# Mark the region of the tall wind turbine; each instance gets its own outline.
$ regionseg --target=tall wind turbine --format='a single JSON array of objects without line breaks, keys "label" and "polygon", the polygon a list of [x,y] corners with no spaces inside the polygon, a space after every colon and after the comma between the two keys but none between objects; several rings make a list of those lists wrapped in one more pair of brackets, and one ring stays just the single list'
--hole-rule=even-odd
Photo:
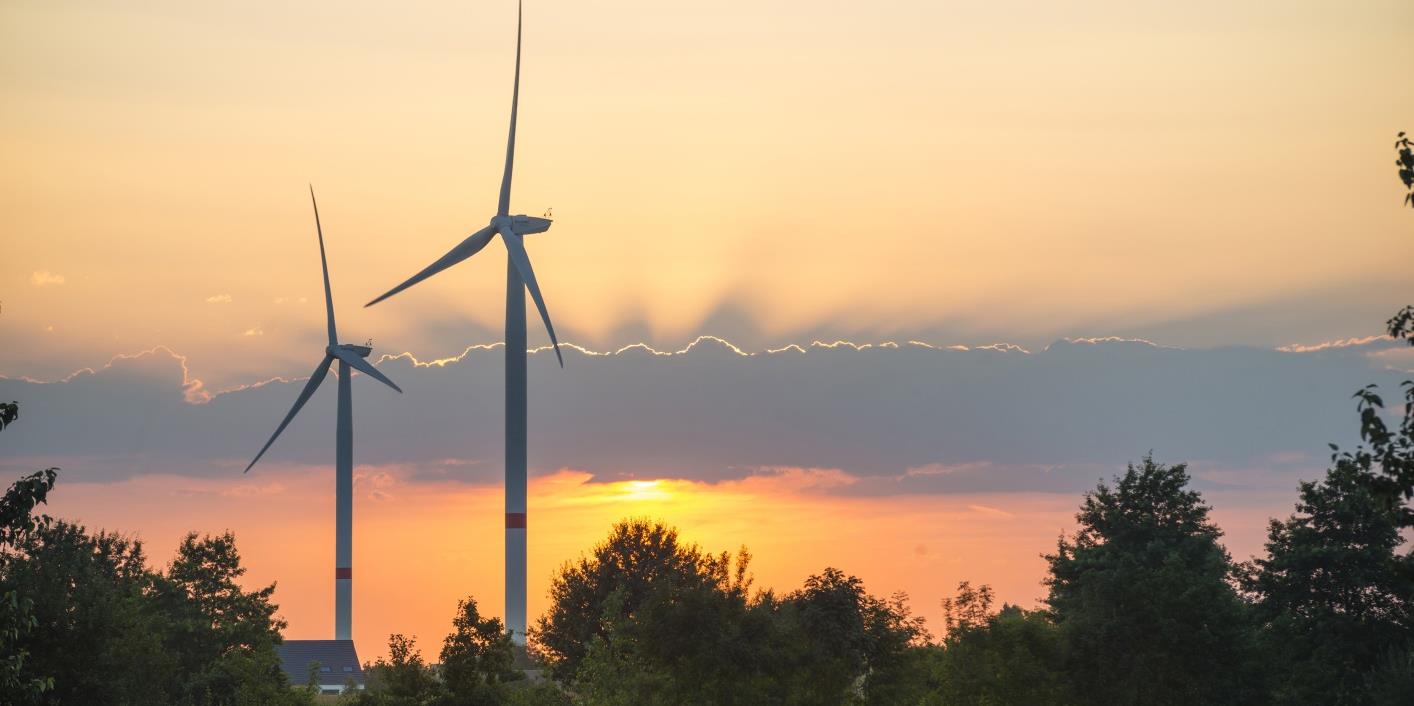
[{"label": "tall wind turbine", "polygon": [[370,355],[372,347],[338,343],[327,262],[314,192],[310,190],[319,240],[327,316],[328,342],[324,356],[290,410],[273,434],[244,471],[249,471],[270,447],[321,384],[335,360],[339,361],[336,439],[335,639],[351,640],[351,587],[352,473],[353,465],[352,446],[351,369],[356,369],[401,393],[401,389],[365,359]]},{"label": "tall wind turbine", "polygon": [[505,608],[506,626],[516,644],[524,645],[526,624],[527,366],[525,290],[529,291],[544,323],[561,367],[563,360],[555,333],[523,242],[523,236],[547,231],[553,222],[545,218],[509,214],[509,206],[515,146],[521,51],[521,9],[518,4],[517,45],[508,142],[497,212],[488,225],[470,236],[423,270],[366,305],[371,306],[471,257],[481,250],[498,234],[508,253],[505,334]]}]

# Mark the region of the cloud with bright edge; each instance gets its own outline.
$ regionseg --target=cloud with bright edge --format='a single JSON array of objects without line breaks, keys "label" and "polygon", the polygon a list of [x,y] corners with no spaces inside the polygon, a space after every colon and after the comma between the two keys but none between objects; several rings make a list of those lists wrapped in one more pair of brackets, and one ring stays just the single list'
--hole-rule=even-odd
[{"label": "cloud with bright edge", "polygon": [[[567,345],[563,372],[544,348],[530,355],[531,472],[538,476],[573,467],[601,481],[672,478],[713,483],[779,474],[785,469],[816,469],[806,492],[861,496],[1027,491],[1077,493],[1151,450],[1162,460],[1232,471],[1204,482],[1225,486],[1264,485],[1289,489],[1296,475],[1311,477],[1323,466],[1329,441],[1349,446],[1358,441],[1350,393],[1371,381],[1393,390],[1407,374],[1379,363],[1390,341],[1284,350],[1249,348],[1179,349],[1136,340],[1086,339],[1060,341],[1035,353],[1004,345],[958,349],[919,342],[872,344],[821,343],[750,353],[719,339],[703,338],[676,352],[637,345],[603,353]],[[51,382],[0,378],[0,396],[26,405],[26,433],[7,441],[10,458],[3,466],[62,462],[71,478],[104,482],[152,472],[222,478],[242,469],[292,403],[306,380],[277,378],[223,390],[208,390],[187,368],[184,357],[161,347]],[[403,353],[376,362],[407,394],[353,381],[357,462],[395,468],[409,482],[499,483],[502,447],[502,356],[498,345],[469,347],[460,355],[425,362]],[[327,465],[332,460],[333,381],[325,384],[261,463]]]}]

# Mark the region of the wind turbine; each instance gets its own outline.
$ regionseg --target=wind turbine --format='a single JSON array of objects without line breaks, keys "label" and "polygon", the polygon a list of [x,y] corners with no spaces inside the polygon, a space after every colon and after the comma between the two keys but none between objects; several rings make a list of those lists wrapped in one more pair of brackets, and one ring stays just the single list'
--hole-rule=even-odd
[{"label": "wind turbine", "polygon": [[525,292],[529,291],[545,325],[561,368],[564,364],[554,329],[523,242],[523,236],[547,231],[553,222],[546,218],[508,214],[514,158],[521,56],[522,9],[518,3],[516,62],[508,141],[497,211],[488,225],[470,236],[423,270],[366,305],[371,306],[479,253],[498,233],[508,253],[506,296],[505,342],[505,610],[506,626],[516,644],[524,645],[526,625],[527,368]]},{"label": "wind turbine", "polygon": [[371,346],[338,343],[327,263],[316,201],[312,186],[310,190],[319,240],[327,316],[328,342],[324,356],[288,413],[273,434],[244,471],[249,471],[270,447],[322,383],[335,359],[339,362],[336,437],[335,639],[351,640],[351,581],[352,477],[352,452],[351,369],[356,369],[401,393],[401,389],[365,359],[371,354]]}]

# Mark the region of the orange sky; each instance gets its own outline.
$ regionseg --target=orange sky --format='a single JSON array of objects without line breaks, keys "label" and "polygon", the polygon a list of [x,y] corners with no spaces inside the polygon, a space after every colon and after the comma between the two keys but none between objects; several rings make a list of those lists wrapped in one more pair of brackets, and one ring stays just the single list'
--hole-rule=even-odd
[{"label": "orange sky", "polygon": [[[529,605],[532,618],[546,610],[549,578],[557,567],[603,539],[614,520],[647,516],[679,527],[684,538],[714,552],[749,547],[757,587],[789,592],[829,564],[861,577],[876,596],[907,591],[913,611],[926,617],[932,630],[941,631],[940,598],[951,595],[960,579],[992,584],[999,600],[1031,605],[1044,594],[1042,553],[1052,550],[1058,533],[1071,530],[1080,497],[1066,494],[1020,493],[846,499],[825,492],[850,477],[829,469],[783,469],[777,473],[711,485],[674,479],[590,484],[588,474],[569,470],[532,480],[530,492]],[[239,482],[201,480],[169,476],[146,476],[116,484],[60,483],[49,512],[97,527],[123,528],[143,539],[154,566],[166,563],[185,531],[235,531],[252,587],[278,581],[276,597],[291,638],[324,638],[332,629],[331,593],[332,477],[329,469],[271,464]],[[389,632],[417,635],[426,656],[435,657],[459,597],[475,595],[484,614],[501,614],[501,488],[402,481],[399,468],[361,467],[356,471],[354,637],[365,660],[384,653]],[[1259,550],[1266,514],[1288,511],[1290,494],[1276,493],[1250,501],[1224,497],[1215,516],[1230,532],[1228,544],[1239,561]]]}]

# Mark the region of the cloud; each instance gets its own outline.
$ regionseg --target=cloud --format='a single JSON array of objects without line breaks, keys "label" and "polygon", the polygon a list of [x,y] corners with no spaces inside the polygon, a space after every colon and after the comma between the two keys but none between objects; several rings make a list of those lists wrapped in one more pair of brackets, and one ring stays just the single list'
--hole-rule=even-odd
[{"label": "cloud", "polygon": [[1297,353],[1308,353],[1336,349],[1374,347],[1394,343],[1394,339],[1382,334],[1363,337],[1342,339],[1321,342],[1313,344],[1306,344],[1294,343],[1279,347],[1277,350],[1284,352]]},{"label": "cloud", "polygon": [[263,336],[264,334],[263,330],[259,325],[248,329],[242,333],[242,336],[250,337],[257,336]]},{"label": "cloud", "polygon": [[975,513],[986,516],[1000,518],[1012,518],[1014,514],[1000,509],[978,504],[968,504],[966,507]]},{"label": "cloud", "polygon": [[232,295],[223,293],[210,296],[205,298],[205,302],[211,304],[227,304],[232,302]]},{"label": "cloud", "polygon": [[[1349,446],[1358,441],[1351,392],[1371,381],[1393,389],[1404,376],[1373,361],[1360,346],[1296,353],[1254,348],[1176,349],[1129,341],[1058,342],[1031,354],[1002,345],[958,350],[934,346],[813,343],[773,352],[748,352],[720,339],[705,336],[670,352],[637,345],[601,353],[567,345],[564,371],[543,348],[530,356],[530,467],[535,476],[570,468],[590,474],[594,482],[673,478],[709,483],[784,484],[802,492],[866,496],[1001,492],[1079,493],[1152,449],[1163,462],[1193,461],[1209,486],[1276,483],[1288,490],[1297,476],[1314,477],[1328,454],[1327,441]],[[0,468],[24,469],[21,459],[62,466],[82,479],[113,480],[157,472],[210,477],[238,474],[286,413],[306,378],[278,378],[225,390],[209,390],[188,372],[184,358],[162,347],[49,383],[0,378],[0,398],[19,400],[26,409],[24,429],[6,437],[7,457]],[[424,362],[409,354],[383,356],[376,364],[406,391],[402,396],[354,377],[355,463],[397,469],[407,483],[499,484],[503,443],[502,346],[469,346],[458,355]],[[327,467],[332,461],[335,384],[330,379],[261,462]],[[369,486],[386,497],[391,487]]]},{"label": "cloud", "polygon": [[222,496],[229,497],[252,497],[278,495],[286,491],[285,485],[278,482],[269,482],[267,483],[242,483],[233,485],[219,491]]},{"label": "cloud", "polygon": [[47,270],[39,270],[33,272],[30,278],[30,283],[36,287],[42,287],[63,285],[66,280],[64,276],[53,273]]}]

